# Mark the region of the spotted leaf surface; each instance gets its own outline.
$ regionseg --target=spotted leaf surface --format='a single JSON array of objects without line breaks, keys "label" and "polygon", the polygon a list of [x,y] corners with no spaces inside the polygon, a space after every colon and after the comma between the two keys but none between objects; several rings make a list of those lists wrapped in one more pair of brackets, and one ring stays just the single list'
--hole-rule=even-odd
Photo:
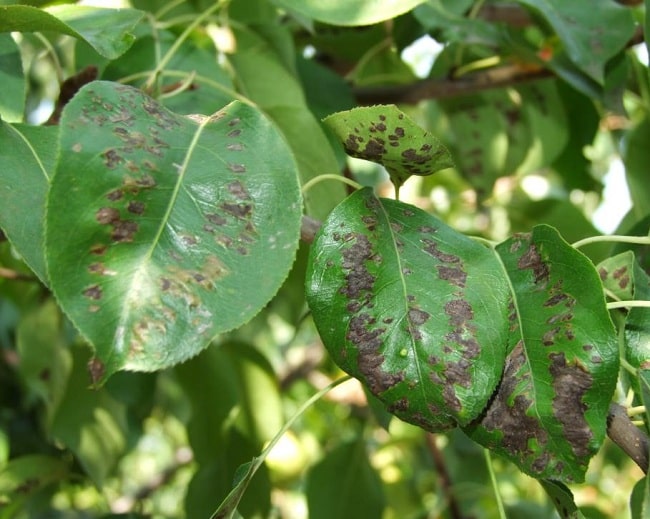
[{"label": "spotted leaf surface", "polygon": [[119,369],[154,370],[178,363],[202,350],[215,335],[243,324],[262,308],[279,288],[292,264],[298,242],[301,208],[295,163],[280,133],[257,109],[235,102],[209,117],[185,117],[170,112],[138,90],[108,82],[95,82],[84,87],[65,108],[61,122],[60,153],[49,195],[46,219],[46,258],[51,285],[64,310],[97,350],[92,375],[100,381]]},{"label": "spotted leaf surface", "polygon": [[466,430],[474,440],[514,461],[522,470],[535,477],[571,482],[582,481],[590,458],[599,450],[605,435],[607,414],[616,383],[618,368],[618,347],[616,333],[606,308],[601,283],[595,268],[586,257],[566,243],[552,227],[540,224],[529,234],[517,235],[496,247],[512,291],[510,307],[512,318],[509,331],[514,347],[507,357],[501,383],[484,414]]},{"label": "spotted leaf surface", "polygon": [[363,381],[398,417],[432,431],[442,430],[469,423],[484,409],[501,376],[509,334],[508,282],[499,274],[501,266],[491,250],[458,233],[427,213],[400,202],[376,198],[370,189],[364,189],[350,196],[333,211],[321,229],[313,245],[308,269],[307,296],[318,330],[331,355],[344,370]]},{"label": "spotted leaf surface", "polygon": [[324,123],[332,129],[343,143],[346,151],[349,155],[381,164],[386,168],[394,185],[398,188],[412,175],[426,176],[454,165],[449,152],[435,137],[424,130],[394,105],[363,107],[336,113],[324,119]]},{"label": "spotted leaf surface", "polygon": [[476,441],[515,462],[523,470],[532,476],[569,482],[583,479],[588,462],[604,440],[607,412],[617,376],[618,350],[616,335],[608,314],[598,273],[587,258],[567,244],[551,226],[537,226],[531,234],[518,235],[494,248],[485,247],[446,226],[443,222],[411,206],[399,202],[376,198],[368,188],[351,195],[332,212],[313,243],[307,277],[307,296],[319,332],[333,359],[346,371],[361,380],[396,416],[434,432],[460,425]]}]

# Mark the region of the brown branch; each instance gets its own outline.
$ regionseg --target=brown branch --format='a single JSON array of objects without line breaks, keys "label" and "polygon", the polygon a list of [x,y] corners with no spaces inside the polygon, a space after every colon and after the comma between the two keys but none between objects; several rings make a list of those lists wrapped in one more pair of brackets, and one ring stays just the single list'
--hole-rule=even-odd
[{"label": "brown branch", "polygon": [[443,494],[447,501],[449,508],[449,514],[452,519],[463,519],[464,517],[453,488],[453,482],[447,469],[445,460],[443,455],[436,443],[434,434],[426,433],[426,443],[437,473],[440,479],[440,483]]},{"label": "brown branch", "polygon": [[620,447],[643,471],[646,475],[648,473],[649,459],[650,441],[647,435],[640,429],[633,424],[627,414],[626,408],[618,404],[613,403],[610,407],[607,420],[607,433],[610,439]]},{"label": "brown branch", "polygon": [[359,87],[352,89],[359,105],[389,104],[396,103],[414,104],[425,99],[441,99],[476,93],[485,90],[499,87],[512,86],[555,76],[551,70],[537,68],[527,68],[514,64],[502,66],[471,74],[455,79],[427,79],[404,85],[396,85],[373,87]]}]

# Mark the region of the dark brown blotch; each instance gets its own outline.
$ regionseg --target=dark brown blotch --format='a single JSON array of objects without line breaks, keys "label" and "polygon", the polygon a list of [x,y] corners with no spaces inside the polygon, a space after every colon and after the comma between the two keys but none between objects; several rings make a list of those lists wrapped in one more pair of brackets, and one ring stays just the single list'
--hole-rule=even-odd
[{"label": "dark brown blotch", "polygon": [[529,269],[533,271],[534,279],[534,284],[545,283],[548,281],[550,273],[548,266],[542,259],[535,244],[530,244],[528,249],[526,251],[519,259],[517,265],[519,269]]},{"label": "dark brown blotch", "polygon": [[224,202],[219,206],[223,211],[236,218],[242,220],[250,218],[252,215],[253,208],[252,204],[240,203],[236,203]]},{"label": "dark brown blotch", "polygon": [[593,383],[593,378],[579,363],[568,364],[564,352],[549,354],[550,365],[549,370],[553,378],[553,389],[555,393],[552,406],[554,416],[562,425],[565,438],[571,446],[576,456],[583,457],[589,456],[590,452],[589,444],[593,436],[593,434],[584,416],[589,406],[582,400]]},{"label": "dark brown blotch", "polygon": [[228,184],[227,188],[230,193],[236,198],[240,200],[249,200],[251,199],[250,195],[245,186],[241,182],[237,180]]},{"label": "dark brown blotch", "polygon": [[133,214],[139,215],[143,215],[145,208],[145,204],[144,203],[140,201],[135,201],[133,200],[128,203],[127,207],[127,211]]},{"label": "dark brown blotch", "polygon": [[124,159],[119,155],[115,149],[109,149],[102,154],[104,161],[105,166],[109,168],[109,169],[113,169],[119,165]]},{"label": "dark brown blotch", "polygon": [[116,242],[129,242],[133,241],[133,238],[138,229],[138,225],[135,221],[129,220],[119,220],[113,224],[113,230],[111,234],[111,239]]},{"label": "dark brown blotch", "polygon": [[460,258],[452,254],[445,253],[439,250],[438,243],[428,238],[425,238],[421,241],[424,245],[423,250],[440,261],[446,263],[460,263]]},{"label": "dark brown blotch", "polygon": [[455,327],[461,327],[468,321],[472,320],[474,316],[471,305],[467,301],[460,299],[452,300],[445,304],[445,312],[450,318],[450,323]]},{"label": "dark brown blotch", "polygon": [[245,173],[247,170],[245,164],[229,163],[228,168],[231,172],[236,173]]},{"label": "dark brown blotch", "polygon": [[454,266],[448,267],[450,266],[439,265],[437,267],[439,278],[447,281],[451,284],[456,286],[463,289],[466,285],[467,273],[459,267]]},{"label": "dark brown blotch", "polygon": [[93,300],[99,300],[103,297],[103,292],[101,286],[95,284],[83,290],[82,294],[86,297]]}]

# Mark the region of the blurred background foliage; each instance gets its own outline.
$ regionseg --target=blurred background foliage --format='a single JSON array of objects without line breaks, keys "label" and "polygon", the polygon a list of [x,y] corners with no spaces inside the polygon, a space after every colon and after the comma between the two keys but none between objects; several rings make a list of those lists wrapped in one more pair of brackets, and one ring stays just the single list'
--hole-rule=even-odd
[{"label": "blurred background foliage", "polygon": [[[645,2],[604,0],[589,2],[434,0],[403,3],[333,0],[321,8],[302,0],[232,0],[228,2],[135,0],[104,3],[108,7],[132,7],[145,13],[133,30],[134,41],[122,55],[109,60],[83,41],[53,31],[0,33],[0,112],[4,120],[44,124],[57,109],[62,81],[96,77],[143,87],[177,113],[212,113],[234,98],[245,97],[266,112],[282,130],[295,155],[304,182],[321,174],[339,172],[392,197],[385,172],[377,165],[347,158],[319,121],[326,115],[358,105],[395,103],[450,148],[457,167],[429,176],[409,179],[400,197],[436,214],[462,232],[498,241],[541,222],[555,226],[569,242],[602,233],[647,235],[650,218],[650,91],[644,35]],[[303,285],[308,244],[302,244],[293,270],[273,302],[247,325],[220,337],[203,353],[179,367],[155,374],[118,373],[102,389],[90,390],[87,366],[91,352],[8,241],[0,241],[0,518],[209,517],[230,490],[238,467],[255,457],[308,397],[342,375],[325,354],[305,308]],[[354,380],[334,389],[304,413],[273,450],[238,507],[242,517],[380,518],[498,517],[494,491],[502,495],[508,517],[549,518],[558,514],[540,485],[503,460],[493,458],[494,484],[483,451],[459,431],[434,436],[387,416]],[[571,488],[586,517],[630,517],[629,496],[643,474],[614,444],[608,443],[590,465],[586,483]],[[321,220],[345,195],[343,184],[322,181],[306,194],[306,212]],[[595,263],[623,249],[600,244],[582,249]],[[18,62],[27,80],[14,91],[8,78]],[[648,247],[635,249],[648,272]],[[214,13],[191,26],[209,8]],[[616,398],[626,400],[624,386]]]}]

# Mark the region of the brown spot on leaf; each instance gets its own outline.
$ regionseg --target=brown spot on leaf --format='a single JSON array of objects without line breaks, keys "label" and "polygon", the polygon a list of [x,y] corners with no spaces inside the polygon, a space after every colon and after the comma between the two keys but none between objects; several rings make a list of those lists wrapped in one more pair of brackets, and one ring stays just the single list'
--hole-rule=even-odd
[{"label": "brown spot on leaf", "polygon": [[83,290],[82,294],[88,298],[94,300],[100,300],[102,297],[103,293],[102,288],[98,285],[93,285]]},{"label": "brown spot on leaf", "polygon": [[345,286],[341,288],[341,293],[352,299],[359,299],[364,292],[371,292],[376,278],[369,272],[366,266],[366,262],[372,259],[373,254],[370,242],[366,236],[361,234],[357,234],[355,242],[352,246],[342,251],[343,260],[342,264],[342,268],[348,271],[345,277],[346,281]]},{"label": "brown spot on leaf", "polygon": [[612,275],[614,279],[618,282],[618,284],[621,289],[625,289],[628,285],[630,281],[630,277],[627,271],[626,265],[615,270]]},{"label": "brown spot on leaf", "polygon": [[440,261],[447,263],[460,263],[460,258],[452,254],[448,254],[440,251],[438,247],[438,243],[428,238],[421,240],[424,245],[423,250]]},{"label": "brown spot on leaf", "polygon": [[252,204],[223,202],[225,203],[220,204],[220,208],[225,212],[238,219],[247,219],[251,217],[253,208]]},{"label": "brown spot on leaf", "polygon": [[228,184],[227,188],[229,192],[239,200],[250,200],[251,198],[245,186],[241,182],[237,180]]},{"label": "brown spot on leaf", "polygon": [[102,361],[95,357],[94,357],[89,360],[87,367],[90,375],[91,382],[95,385],[102,379],[105,373],[105,366]]},{"label": "brown spot on leaf", "polygon": [[220,215],[213,213],[209,213],[211,214],[206,214],[206,219],[210,222],[216,225],[221,226],[226,224],[227,220],[223,217]]},{"label": "brown spot on leaf", "polygon": [[140,215],[144,214],[145,205],[143,202],[139,201],[133,201],[133,200],[128,203],[127,207],[127,211],[133,214]]},{"label": "brown spot on leaf", "polygon": [[584,416],[588,407],[583,398],[587,391],[592,387],[593,381],[592,376],[579,364],[568,365],[563,352],[549,354],[550,365],[549,370],[553,378],[553,387],[555,394],[552,405],[555,418],[562,424],[565,438],[571,446],[576,456],[584,457],[590,454],[589,442],[592,440],[593,434]]},{"label": "brown spot on leaf", "polygon": [[115,149],[110,149],[106,151],[102,154],[104,159],[104,163],[109,169],[113,169],[123,161],[123,158],[119,155]]},{"label": "brown spot on leaf", "polygon": [[243,164],[233,163],[229,163],[227,167],[231,172],[238,173],[243,173],[247,171],[246,166]]},{"label": "brown spot on leaf", "polygon": [[450,323],[455,327],[461,327],[468,321],[472,320],[474,316],[472,308],[470,304],[462,299],[452,300],[445,304],[445,312],[450,318]]},{"label": "brown spot on leaf", "polygon": [[[533,403],[523,394],[515,394],[520,386],[528,381],[530,377],[529,372],[519,372],[527,361],[521,340],[515,347],[506,360],[506,365],[501,383],[484,417],[480,423],[488,431],[499,431],[503,436],[501,441],[504,448],[514,456],[518,457],[532,455],[533,451],[529,446],[529,441],[535,439],[539,445],[545,445],[548,440],[548,435],[536,418],[527,414]],[[545,467],[539,463],[537,468],[541,472]]]},{"label": "brown spot on leaf", "polygon": [[106,271],[105,265],[100,262],[96,262],[91,264],[88,266],[88,271],[95,274],[104,274]]},{"label": "brown spot on leaf", "polygon": [[123,191],[120,189],[116,189],[106,194],[106,198],[111,201],[117,201],[123,198]]},{"label": "brown spot on leaf", "polygon": [[98,223],[105,225],[114,223],[120,219],[120,214],[118,210],[114,208],[103,207],[96,211],[95,217]]},{"label": "brown spot on leaf", "polygon": [[558,293],[553,295],[548,299],[548,300],[544,302],[543,306],[548,307],[555,306],[567,300],[569,297],[567,294],[563,293]]},{"label": "brown spot on leaf", "polygon": [[132,242],[134,236],[138,229],[138,224],[131,220],[119,220],[113,224],[113,230],[111,234],[112,240],[119,243],[122,242]]},{"label": "brown spot on leaf", "polygon": [[449,267],[440,265],[437,266],[439,278],[447,281],[451,284],[459,287],[460,288],[464,288],[466,284],[467,273],[458,267]]},{"label": "brown spot on leaf", "polygon": [[90,252],[91,254],[100,256],[105,254],[106,250],[107,250],[107,246],[103,244],[96,244],[91,247]]},{"label": "brown spot on leaf", "polygon": [[534,284],[547,283],[549,276],[549,269],[542,259],[537,249],[536,245],[531,243],[526,251],[519,259],[517,265],[519,269],[529,269],[533,271],[534,279]]}]

